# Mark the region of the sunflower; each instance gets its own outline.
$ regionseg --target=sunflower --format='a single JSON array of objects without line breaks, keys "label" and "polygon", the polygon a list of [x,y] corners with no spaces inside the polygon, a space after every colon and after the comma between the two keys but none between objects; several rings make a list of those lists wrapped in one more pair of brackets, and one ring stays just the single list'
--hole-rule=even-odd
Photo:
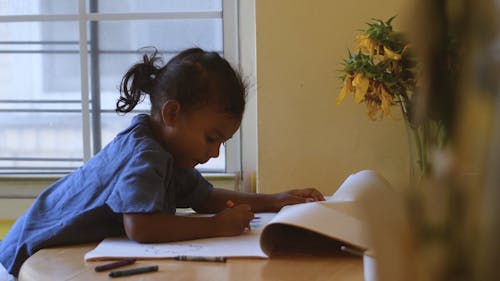
[{"label": "sunflower", "polygon": [[353,93],[355,103],[366,103],[368,117],[373,120],[382,119],[391,115],[391,106],[401,103],[409,103],[415,85],[414,70],[415,63],[408,50],[410,46],[400,33],[394,32],[391,23],[394,17],[385,22],[376,20],[368,24],[368,29],[363,33],[356,36],[357,46],[353,55],[350,51],[348,58],[344,61],[343,76],[343,86],[337,98],[337,104],[341,104],[348,94]]}]

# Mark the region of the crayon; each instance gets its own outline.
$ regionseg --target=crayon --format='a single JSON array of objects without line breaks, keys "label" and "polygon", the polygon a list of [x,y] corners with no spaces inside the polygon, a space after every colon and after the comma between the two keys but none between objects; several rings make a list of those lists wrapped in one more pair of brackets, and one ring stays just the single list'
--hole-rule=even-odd
[{"label": "crayon", "polygon": [[219,262],[226,262],[227,258],[226,257],[218,256],[212,257],[194,256],[178,256],[174,259],[181,261],[200,261]]},{"label": "crayon", "polygon": [[143,273],[154,272],[158,271],[158,267],[156,264],[155,266],[151,266],[135,268],[127,270],[117,271],[113,271],[109,273],[109,276],[112,277],[117,277],[128,276]]},{"label": "crayon", "polygon": [[135,259],[125,259],[123,260],[122,260],[106,264],[98,266],[95,269],[96,272],[99,272],[116,268],[128,265],[135,263]]}]

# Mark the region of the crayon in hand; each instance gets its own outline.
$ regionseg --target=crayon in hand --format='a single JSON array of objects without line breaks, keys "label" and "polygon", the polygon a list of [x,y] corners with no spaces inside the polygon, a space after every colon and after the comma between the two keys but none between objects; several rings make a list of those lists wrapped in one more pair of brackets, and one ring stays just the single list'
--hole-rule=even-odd
[{"label": "crayon in hand", "polygon": [[[229,208],[231,208],[235,206],[234,202],[231,200],[227,200],[226,202],[226,206]],[[248,230],[252,230],[251,229],[250,223],[247,227]]]}]

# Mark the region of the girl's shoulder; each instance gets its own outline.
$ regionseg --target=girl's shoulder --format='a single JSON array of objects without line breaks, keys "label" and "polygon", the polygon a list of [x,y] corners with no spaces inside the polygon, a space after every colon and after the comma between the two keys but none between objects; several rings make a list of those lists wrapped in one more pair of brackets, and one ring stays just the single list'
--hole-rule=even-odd
[{"label": "girl's shoulder", "polygon": [[124,157],[128,159],[134,154],[138,154],[142,151],[154,151],[162,154],[166,152],[159,143],[155,140],[149,123],[150,117],[146,114],[138,114],[140,115],[134,116],[129,126],[118,134],[101,152],[110,155],[122,155],[120,157]]},{"label": "girl's shoulder", "polygon": [[149,124],[150,116],[147,114],[139,114],[135,116],[134,116],[131,121],[128,127],[120,132],[121,133],[118,133],[117,137],[129,134],[132,132],[137,133],[135,134],[140,133],[148,135],[152,135],[151,129]]},{"label": "girl's shoulder", "polygon": [[149,120],[150,120],[150,116],[146,114],[141,114],[134,116],[128,127],[117,134],[113,142],[139,143],[148,142],[155,142]]},{"label": "girl's shoulder", "polygon": [[101,172],[112,175],[116,174],[125,167],[128,169],[133,166],[143,167],[157,167],[161,170],[169,170],[166,165],[172,166],[173,158],[171,154],[164,149],[154,138],[149,123],[149,116],[145,114],[141,114],[134,117],[128,127],[120,133],[97,154],[84,165],[86,169],[101,170]]}]

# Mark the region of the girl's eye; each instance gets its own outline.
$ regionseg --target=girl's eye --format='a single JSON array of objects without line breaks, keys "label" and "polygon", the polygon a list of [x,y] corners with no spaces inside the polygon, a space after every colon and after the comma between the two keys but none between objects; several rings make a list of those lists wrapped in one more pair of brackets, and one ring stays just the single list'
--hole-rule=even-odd
[{"label": "girl's eye", "polygon": [[206,136],[206,141],[210,143],[212,143],[216,141],[216,138],[210,136]]}]

